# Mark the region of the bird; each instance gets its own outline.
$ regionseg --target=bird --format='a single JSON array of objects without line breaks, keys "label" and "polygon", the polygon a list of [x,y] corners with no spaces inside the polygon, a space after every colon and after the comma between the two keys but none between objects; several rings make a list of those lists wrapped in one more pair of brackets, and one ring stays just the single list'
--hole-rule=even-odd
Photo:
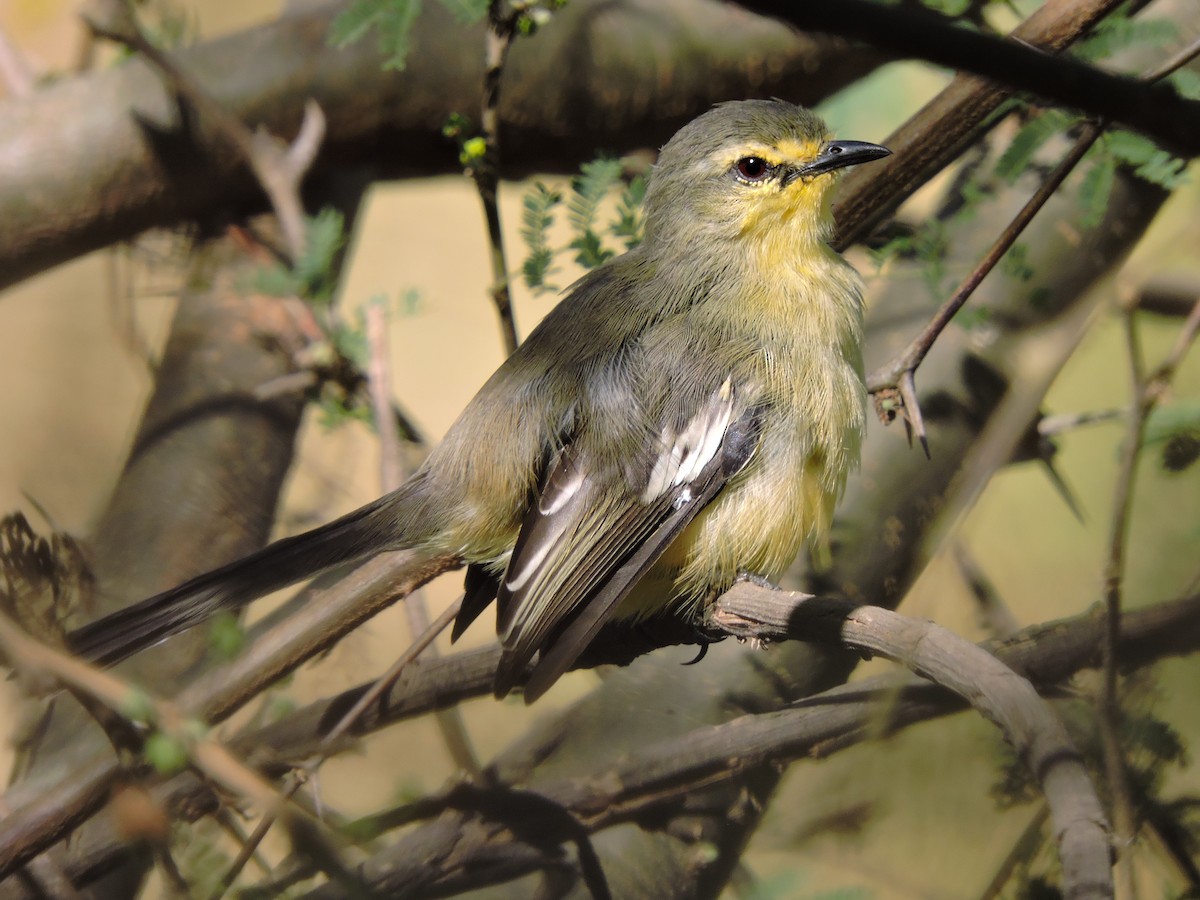
[{"label": "bird", "polygon": [[805,545],[825,556],[834,507],[858,461],[867,413],[862,358],[863,282],[854,268],[830,247],[832,189],[841,170],[890,155],[880,144],[834,139],[820,117],[803,107],[774,98],[720,103],[686,124],[663,146],[647,181],[642,242],[584,275],[479,390],[420,468],[399,488],[323,526],[292,536],[69,633],[67,645],[83,658],[108,666],[224,611],[331,568],[398,548],[452,555],[466,563],[465,594],[452,632],[455,639],[493,602],[502,651],[493,686],[498,698],[522,685],[527,704],[542,696],[574,663],[606,622],[641,620],[660,614],[694,617],[739,578],[777,579]]}]

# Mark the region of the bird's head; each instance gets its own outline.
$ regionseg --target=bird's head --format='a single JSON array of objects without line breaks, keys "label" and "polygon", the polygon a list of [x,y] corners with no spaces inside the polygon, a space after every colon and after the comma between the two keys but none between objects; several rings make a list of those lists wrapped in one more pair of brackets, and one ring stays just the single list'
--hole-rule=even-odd
[{"label": "bird's head", "polygon": [[647,242],[667,251],[701,248],[742,246],[741,240],[794,244],[827,239],[830,225],[829,193],[840,169],[888,156],[890,151],[876,144],[831,139],[823,120],[804,108],[780,100],[749,100],[721,104],[684,126],[663,149],[651,177],[645,204]]}]

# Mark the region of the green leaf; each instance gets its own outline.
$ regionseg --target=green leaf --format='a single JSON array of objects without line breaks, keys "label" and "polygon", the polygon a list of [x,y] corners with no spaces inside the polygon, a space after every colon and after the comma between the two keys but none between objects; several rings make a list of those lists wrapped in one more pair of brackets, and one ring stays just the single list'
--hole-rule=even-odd
[{"label": "green leaf", "polygon": [[957,17],[966,12],[970,5],[971,0],[923,0],[924,5],[929,8],[944,15],[951,17]]},{"label": "green leaf", "polygon": [[643,235],[643,222],[641,210],[647,187],[647,180],[639,175],[631,179],[622,192],[618,200],[617,217],[611,225],[609,229],[613,236],[624,241],[626,250],[632,249],[641,242]]},{"label": "green leaf", "polygon": [[1080,224],[1084,229],[1095,227],[1103,218],[1115,179],[1116,165],[1114,158],[1107,154],[1100,154],[1092,166],[1085,173],[1079,185],[1079,201],[1081,208]]},{"label": "green leaf", "polygon": [[595,268],[614,256],[615,252],[603,246],[600,237],[589,228],[572,241],[569,246],[577,251],[575,258],[576,262],[586,268]]},{"label": "green leaf", "polygon": [[1135,175],[1168,190],[1173,190],[1186,182],[1186,164],[1183,159],[1173,156],[1165,150],[1160,150],[1148,161],[1135,169]]},{"label": "green leaf", "polygon": [[256,269],[250,282],[252,289],[267,296],[280,297],[296,296],[300,293],[298,283],[291,270],[281,265],[270,265]]},{"label": "green leaf", "polygon": [[306,252],[295,264],[294,276],[300,287],[300,293],[306,299],[324,304],[332,300],[336,285],[334,270],[336,259],[344,243],[344,221],[340,212],[331,208],[323,208],[316,216],[307,218]]},{"label": "green leaf", "polygon": [[330,43],[340,48],[359,41],[371,30],[377,31],[381,53],[386,57],[382,66],[386,69],[403,70],[410,48],[409,39],[411,30],[421,10],[421,0],[356,0],[334,19],[330,27]]},{"label": "green leaf", "polygon": [[554,220],[553,210],[562,202],[562,194],[539,181],[533,185],[523,198],[522,225],[520,232],[528,250],[526,258],[522,264],[522,272],[526,285],[533,290],[548,290],[555,289],[545,281],[552,270],[554,252],[549,246],[548,231]]},{"label": "green leaf", "polygon": [[1178,38],[1179,31],[1176,25],[1168,19],[1129,18],[1127,12],[1123,15],[1114,15],[1100,21],[1087,38],[1076,43],[1072,49],[1073,55],[1090,62],[1105,59],[1120,51],[1138,44],[1162,45]]},{"label": "green leaf", "polygon": [[139,688],[132,688],[122,699],[118,711],[123,717],[131,721],[142,723],[153,722],[157,716],[153,700],[146,692]]},{"label": "green leaf", "polygon": [[1167,81],[1172,85],[1180,96],[1189,100],[1200,100],[1200,73],[1189,69],[1179,69],[1168,77]]},{"label": "green leaf", "polygon": [[213,618],[209,626],[208,644],[211,651],[216,658],[223,661],[229,660],[237,656],[246,644],[247,637],[238,617],[228,610],[217,613]]},{"label": "green leaf", "polygon": [[1104,142],[1108,149],[1117,159],[1135,166],[1142,165],[1149,161],[1160,150],[1154,141],[1140,134],[1121,129],[1114,129],[1105,135]]},{"label": "green leaf", "polygon": [[1200,433],[1200,401],[1185,401],[1157,407],[1152,411],[1146,423],[1143,446],[1147,446],[1165,441],[1177,434],[1192,431]]},{"label": "green leaf", "polygon": [[481,21],[487,13],[489,8],[489,0],[440,0],[441,4],[449,11],[460,24],[469,25]]},{"label": "green leaf", "polygon": [[146,758],[155,769],[161,774],[167,775],[179,772],[186,766],[189,760],[188,751],[183,742],[176,738],[160,732],[155,732],[148,736],[144,744],[143,751]]},{"label": "green leaf", "polygon": [[1022,281],[1028,281],[1034,276],[1034,270],[1028,259],[1029,251],[1028,245],[1023,243],[1014,243],[1004,255],[1001,260],[1001,269],[1005,274],[1014,279]]},{"label": "green leaf", "polygon": [[619,160],[600,158],[581,165],[581,175],[572,180],[572,192],[567,203],[568,222],[577,236],[568,245],[577,251],[575,261],[587,268],[594,268],[615,255],[614,251],[604,247],[602,239],[595,229],[599,205],[607,194],[620,180],[622,166]]},{"label": "green leaf", "polygon": [[1022,126],[997,162],[995,168],[996,176],[1010,183],[1014,182],[1029,166],[1037,152],[1050,138],[1067,127],[1070,118],[1059,110],[1047,110],[1030,119]]},{"label": "green leaf", "polygon": [[1185,181],[1186,162],[1162,149],[1152,140],[1140,134],[1124,130],[1115,130],[1105,136],[1105,145],[1115,158],[1133,168],[1134,174],[1145,180],[1169,190],[1176,188]]},{"label": "green leaf", "polygon": [[330,339],[335,349],[340,355],[349,360],[360,370],[366,370],[370,360],[370,350],[366,331],[365,312],[361,307],[355,310],[353,325],[338,321],[330,330]]},{"label": "green leaf", "polygon": [[581,167],[581,175],[572,180],[572,193],[567,205],[569,222],[573,229],[580,232],[593,230],[599,204],[608,192],[620,179],[622,166],[619,160],[602,158],[585,163]]}]

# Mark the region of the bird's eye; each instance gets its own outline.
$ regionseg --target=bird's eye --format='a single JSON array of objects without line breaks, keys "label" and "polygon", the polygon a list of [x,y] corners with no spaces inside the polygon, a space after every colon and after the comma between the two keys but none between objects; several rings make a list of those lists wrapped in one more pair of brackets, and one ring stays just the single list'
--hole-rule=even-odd
[{"label": "bird's eye", "polygon": [[735,171],[741,180],[754,183],[763,181],[771,174],[773,167],[762,158],[753,156],[748,156],[738,160],[735,165]]}]

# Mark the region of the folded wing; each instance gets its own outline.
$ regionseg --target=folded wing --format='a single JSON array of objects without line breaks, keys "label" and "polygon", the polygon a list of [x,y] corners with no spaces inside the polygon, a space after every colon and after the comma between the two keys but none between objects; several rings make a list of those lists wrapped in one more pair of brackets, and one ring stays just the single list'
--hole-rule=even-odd
[{"label": "folded wing", "polygon": [[748,461],[757,442],[759,411],[742,404],[730,379],[710,394],[680,429],[663,428],[660,438],[644,449],[648,475],[641,485],[632,485],[594,456],[584,435],[576,435],[561,448],[549,466],[539,495],[527,514],[497,594],[499,634],[505,650],[494,683],[497,697],[510,692],[536,652],[542,651],[523,693],[531,703],[567,671],[661,554]]}]

